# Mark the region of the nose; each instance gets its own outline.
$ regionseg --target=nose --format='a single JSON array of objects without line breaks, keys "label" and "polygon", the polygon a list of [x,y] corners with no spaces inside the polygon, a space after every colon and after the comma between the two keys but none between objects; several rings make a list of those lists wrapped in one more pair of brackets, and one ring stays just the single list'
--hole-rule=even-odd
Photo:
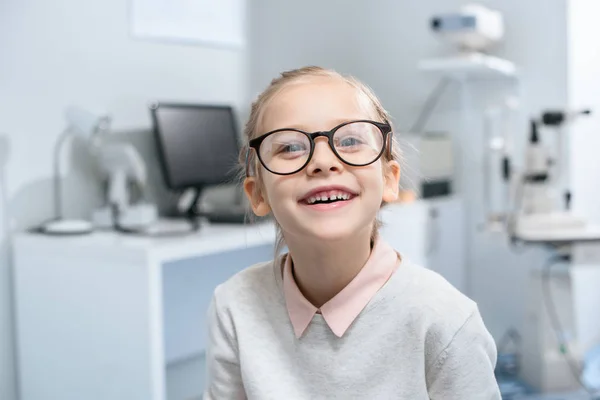
[{"label": "nose", "polygon": [[322,137],[315,139],[315,147],[313,155],[307,167],[307,173],[312,176],[319,174],[323,174],[335,172],[340,172],[343,168],[342,162],[339,159],[334,153],[328,143],[327,138]]}]

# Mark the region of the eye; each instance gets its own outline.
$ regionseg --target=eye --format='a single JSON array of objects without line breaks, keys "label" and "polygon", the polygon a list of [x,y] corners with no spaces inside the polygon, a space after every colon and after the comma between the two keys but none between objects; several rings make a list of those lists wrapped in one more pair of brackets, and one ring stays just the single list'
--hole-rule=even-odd
[{"label": "eye", "polygon": [[284,143],[280,144],[279,149],[278,147],[277,153],[286,153],[303,152],[306,150],[306,146],[302,143],[297,142],[299,143]]},{"label": "eye", "polygon": [[337,146],[344,147],[348,147],[357,146],[364,143],[360,138],[356,137],[346,137],[342,138],[338,141]]},{"label": "eye", "polygon": [[350,135],[348,134],[342,137],[335,138],[335,147],[340,150],[349,151],[353,149],[357,149],[365,144],[364,138],[359,135]]}]

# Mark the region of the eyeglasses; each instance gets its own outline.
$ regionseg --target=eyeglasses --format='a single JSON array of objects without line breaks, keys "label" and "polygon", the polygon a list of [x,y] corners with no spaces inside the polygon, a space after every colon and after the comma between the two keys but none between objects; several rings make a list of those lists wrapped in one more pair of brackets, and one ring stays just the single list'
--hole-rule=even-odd
[{"label": "eyeglasses", "polygon": [[[379,159],[385,150],[387,138],[392,130],[390,124],[366,120],[357,120],[343,123],[328,131],[309,133],[297,129],[285,128],[272,131],[250,141],[246,156],[246,173],[249,177],[249,163],[250,149],[254,149],[261,163],[269,172],[279,175],[290,175],[298,172],[308,165],[313,155],[315,147],[315,139],[319,137],[327,137],[329,145],[335,155],[344,163],[351,166],[366,166],[373,163]],[[391,140],[389,145],[391,153]]]}]

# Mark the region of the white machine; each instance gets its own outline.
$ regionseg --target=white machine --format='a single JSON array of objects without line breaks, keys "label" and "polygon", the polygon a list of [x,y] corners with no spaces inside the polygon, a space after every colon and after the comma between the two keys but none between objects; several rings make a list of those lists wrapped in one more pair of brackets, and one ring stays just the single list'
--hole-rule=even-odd
[{"label": "white machine", "polygon": [[[101,228],[112,228],[128,230],[132,230],[144,228],[154,223],[158,220],[157,206],[147,201],[145,192],[147,181],[147,174],[146,167],[142,158],[133,145],[126,143],[105,143],[97,147],[95,157],[100,170],[107,183],[106,188],[106,199],[105,206],[93,212],[94,226]],[[138,191],[139,201],[134,201],[133,195],[134,188]]]},{"label": "white machine", "polygon": [[[591,114],[591,110],[545,110],[539,115],[530,119],[530,127],[526,139],[522,139],[524,135],[516,134],[516,117],[519,110],[515,103],[517,99],[509,98],[506,103],[486,113],[484,124],[486,171],[483,185],[486,192],[484,197],[486,213],[485,218],[488,225],[497,227],[501,224],[511,238],[525,242],[548,244],[566,244],[585,241],[600,241],[600,228],[589,223],[586,218],[575,214],[572,209],[572,195],[570,185],[568,128],[580,117],[584,117]],[[524,157],[515,153],[517,139],[525,143]],[[502,193],[501,200],[498,200],[498,192]]]},{"label": "white machine", "polygon": [[[543,270],[532,269],[528,286],[528,299],[526,303],[526,321],[522,335],[523,353],[521,377],[534,387],[545,392],[561,392],[585,389],[590,394],[599,388],[597,382],[600,375],[599,358],[590,359],[590,349],[600,341],[600,324],[597,317],[597,309],[600,299],[597,288],[600,281],[600,246],[600,230],[583,217],[574,214],[571,207],[571,193],[569,181],[569,156],[567,127],[579,117],[591,115],[591,110],[547,110],[531,119],[523,162],[516,156],[512,145],[513,137],[507,133],[511,126],[503,126],[502,135],[493,138],[486,137],[488,151],[500,154],[502,159],[494,158],[499,164],[495,171],[502,171],[502,178],[510,189],[508,199],[510,203],[500,219],[498,215],[486,216],[489,220],[504,220],[507,234],[514,240],[525,244],[544,245],[552,256]],[[493,180],[494,176],[486,176],[486,180]]]},{"label": "white machine", "polygon": [[504,34],[504,23],[502,14],[499,12],[478,4],[467,4],[461,8],[458,12],[436,15],[431,20],[431,29],[437,34],[455,44],[462,52],[484,52],[488,50],[502,39]]},{"label": "white machine", "polygon": [[[522,173],[512,175],[518,189],[515,193],[518,206],[513,217],[512,235],[526,241],[546,241],[550,242],[596,240],[600,240],[600,231],[587,223],[585,219],[574,214],[571,209],[571,191],[569,185],[569,156],[567,132],[563,128],[578,117],[588,115],[592,112],[587,110],[570,111],[552,110],[542,112],[540,119],[531,119],[531,128],[527,144],[525,164]],[[541,127],[552,128],[558,136],[554,138],[542,135]],[[547,143],[556,143],[554,149]]]},{"label": "white machine", "polygon": [[482,5],[473,3],[465,5],[456,12],[446,13],[435,15],[430,19],[430,28],[434,34],[442,40],[449,42],[458,49],[457,54],[447,57],[432,59],[422,60],[419,66],[422,71],[436,71],[443,70],[449,72],[453,70],[463,72],[488,68],[512,76],[516,71],[514,64],[506,60],[490,55],[490,51],[504,38],[504,21],[501,13]]}]

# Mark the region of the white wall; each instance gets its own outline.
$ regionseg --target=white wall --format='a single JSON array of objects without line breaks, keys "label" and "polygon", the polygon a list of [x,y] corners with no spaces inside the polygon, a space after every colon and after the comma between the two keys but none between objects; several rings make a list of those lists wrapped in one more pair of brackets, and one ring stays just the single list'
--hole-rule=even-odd
[{"label": "white wall", "polygon": [[596,17],[600,14],[600,3],[581,0],[568,0],[569,8],[568,19],[569,23],[568,50],[568,95],[569,105],[572,109],[589,108],[593,111],[590,117],[578,119],[571,127],[569,134],[571,138],[571,180],[574,197],[573,202],[574,211],[579,214],[588,216],[596,223],[600,223],[600,160],[597,153],[600,148],[600,54],[594,41],[600,34],[600,26]]},{"label": "white wall", "polygon": [[[323,1],[283,2],[275,0],[256,0],[251,11],[250,91],[253,96],[282,70],[309,64],[322,65],[355,75],[373,88],[402,130],[411,125],[427,93],[438,81],[418,71],[417,64],[421,58],[444,55],[452,51],[429,33],[427,20],[435,13],[456,10],[464,1],[448,0],[352,2],[351,6],[344,0]],[[566,6],[564,0],[488,0],[483,3],[502,11],[506,20],[506,41],[495,50],[497,55],[511,59],[521,67],[523,100],[522,137],[526,137],[525,116],[546,107],[558,107],[566,105]],[[488,326],[497,339],[510,326],[520,327],[523,321],[523,304],[527,290],[526,277],[530,267],[540,265],[542,260],[535,250],[522,255],[511,253],[503,235],[485,235],[477,231],[477,224],[482,221],[482,189],[481,158],[474,158],[471,173],[464,177],[471,193],[469,217],[471,296],[478,302]],[[467,136],[462,148],[480,148],[481,132],[462,132],[458,115],[459,95],[455,87],[447,92],[437,114],[428,127],[432,130],[446,130],[459,137]],[[492,98],[477,97],[475,112],[480,111]],[[543,23],[538,23],[544,10]]]},{"label": "white wall", "polygon": [[[63,114],[66,106],[72,104],[112,114],[116,130],[146,129],[151,125],[146,105],[152,99],[242,104],[246,91],[246,56],[245,51],[155,43],[136,40],[129,36],[128,15],[128,1],[110,0],[92,2],[71,0],[51,1],[37,0],[0,2],[0,142],[2,207],[0,211],[0,223],[10,218],[17,229],[41,222],[52,215],[50,183],[52,171],[52,148],[64,122]],[[15,400],[15,371],[13,367],[9,255],[6,249],[7,236],[5,231],[1,236],[2,246],[0,270],[0,399]],[[98,199],[94,186],[88,183],[89,173],[71,174],[67,191],[72,194],[66,208],[73,215],[85,214]]]},{"label": "white wall", "polygon": [[[569,106],[573,109],[588,108],[592,109],[592,115],[575,121],[567,132],[571,140],[571,186],[574,196],[573,207],[575,212],[590,219],[591,223],[600,224],[600,160],[598,156],[600,145],[600,53],[594,39],[600,35],[600,26],[596,18],[600,13],[600,3],[581,0],[569,0],[568,19],[569,23],[568,52],[568,94]],[[597,265],[582,263],[570,269],[575,312],[574,321],[580,347],[584,352],[597,345],[600,338],[600,320],[598,316],[600,277],[600,269]]]}]

